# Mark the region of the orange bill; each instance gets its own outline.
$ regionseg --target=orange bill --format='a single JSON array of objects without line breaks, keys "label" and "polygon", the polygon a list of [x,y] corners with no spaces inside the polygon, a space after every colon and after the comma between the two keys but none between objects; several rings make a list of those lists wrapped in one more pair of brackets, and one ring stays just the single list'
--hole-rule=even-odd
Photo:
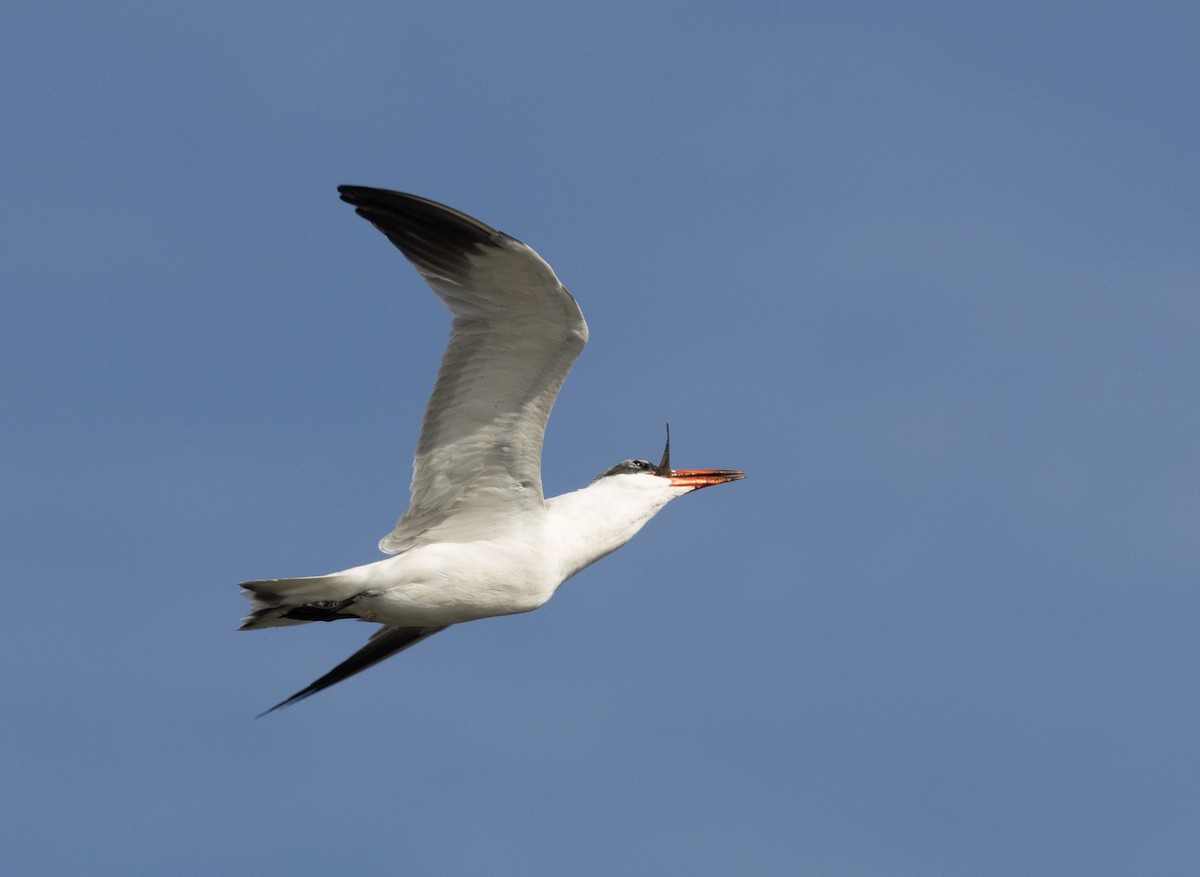
[{"label": "orange bill", "polygon": [[696,489],[737,480],[742,480],[745,476],[743,472],[731,470],[670,470],[671,485],[675,487],[688,487]]}]

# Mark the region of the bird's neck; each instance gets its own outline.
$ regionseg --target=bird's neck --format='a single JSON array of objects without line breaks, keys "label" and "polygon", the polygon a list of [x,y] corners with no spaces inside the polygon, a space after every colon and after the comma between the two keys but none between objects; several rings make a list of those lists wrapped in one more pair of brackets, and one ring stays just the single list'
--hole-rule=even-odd
[{"label": "bird's neck", "polygon": [[668,488],[649,489],[635,482],[631,484],[621,478],[605,478],[581,489],[547,500],[547,510],[555,549],[561,560],[564,580],[625,544],[662,508],[677,494]]}]

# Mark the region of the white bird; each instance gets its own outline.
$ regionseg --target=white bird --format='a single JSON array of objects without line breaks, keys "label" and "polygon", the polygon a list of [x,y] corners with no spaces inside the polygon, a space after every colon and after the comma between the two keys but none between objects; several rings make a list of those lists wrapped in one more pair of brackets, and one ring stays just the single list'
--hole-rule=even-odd
[{"label": "white bird", "polygon": [[609,468],[584,488],[549,499],[543,497],[540,467],[545,426],[561,385],[589,336],[580,308],[545,261],[522,242],[452,208],[412,195],[366,187],[340,186],[340,196],[398,246],[453,314],[451,337],[425,414],[415,456],[410,505],[392,531],[378,545],[388,558],[321,576],[250,581],[240,585],[253,605],[240,630],[353,618],[383,624],[362,649],[302,690],[262,714],[306,698],[456,623],[535,610],[546,602],[566,579],[628,542],[667,502],[695,490],[744,478],[743,472],[727,470],[672,470],[669,459],[670,435],[660,463],[629,459]]}]

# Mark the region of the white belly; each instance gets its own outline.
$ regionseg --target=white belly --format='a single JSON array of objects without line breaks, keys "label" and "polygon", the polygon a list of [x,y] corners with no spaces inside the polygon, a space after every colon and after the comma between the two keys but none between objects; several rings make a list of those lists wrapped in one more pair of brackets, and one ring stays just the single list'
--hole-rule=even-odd
[{"label": "white belly", "polygon": [[346,610],[365,620],[392,625],[419,626],[452,624],[482,618],[530,611],[544,604],[560,583],[534,546],[522,543],[475,542],[471,543],[444,543],[419,547],[399,555],[345,572],[363,577],[363,596]]}]

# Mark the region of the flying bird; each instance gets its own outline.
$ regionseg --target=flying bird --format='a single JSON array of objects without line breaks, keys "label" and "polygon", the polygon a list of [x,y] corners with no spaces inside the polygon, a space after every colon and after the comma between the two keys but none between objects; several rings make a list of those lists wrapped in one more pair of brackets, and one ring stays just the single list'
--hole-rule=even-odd
[{"label": "flying bird", "polygon": [[402,251],[453,315],[451,335],[425,414],[414,459],[410,506],[378,547],[390,557],[321,576],[250,581],[240,585],[253,604],[240,629],[247,630],[353,618],[382,624],[364,646],[323,676],[261,715],[304,699],[460,622],[531,611],[543,605],[566,579],[625,544],[669,501],[701,488],[742,479],[743,472],[728,470],[672,470],[669,433],[660,463],[629,459],[610,467],[584,488],[548,499],[542,496],[541,455],[547,419],[568,372],[589,337],[580,307],[533,248],[453,208],[414,195],[360,186],[339,186],[340,195]]}]

